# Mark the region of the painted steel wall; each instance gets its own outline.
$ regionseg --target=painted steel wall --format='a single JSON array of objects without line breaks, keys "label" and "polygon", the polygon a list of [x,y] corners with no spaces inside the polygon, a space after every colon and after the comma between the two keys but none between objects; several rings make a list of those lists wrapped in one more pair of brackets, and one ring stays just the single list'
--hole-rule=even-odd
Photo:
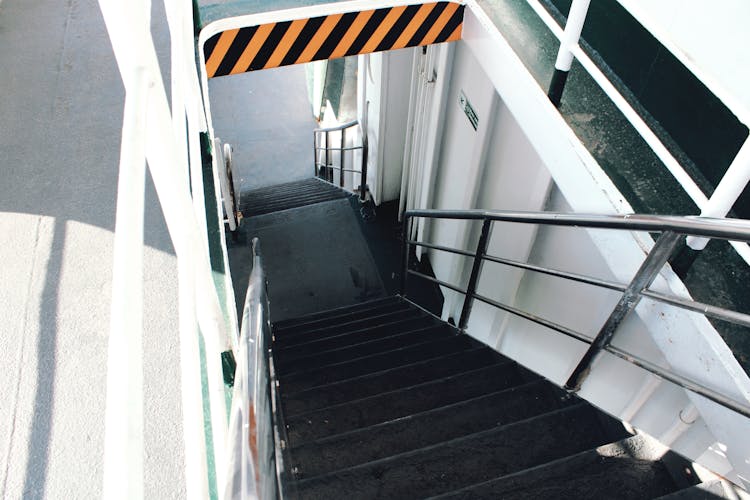
[{"label": "painted steel wall", "polygon": [[[418,181],[433,186],[433,200],[427,208],[461,209],[478,208],[612,213],[632,210],[570,130],[513,53],[482,32],[481,21],[467,16],[464,31],[465,42],[456,44],[449,89],[442,104],[445,118],[439,140],[442,145],[435,173]],[[607,353],[595,363],[593,375],[583,387],[581,395],[603,409],[645,431],[712,470],[740,479],[743,452],[750,447],[741,431],[744,424],[726,412]],[[613,343],[650,360],[743,397],[743,382],[725,345],[707,321],[646,300],[624,324]],[[632,277],[652,243],[649,236],[588,230],[543,229],[507,224],[495,224],[488,253],[626,283]],[[487,263],[478,292],[594,336],[616,302],[619,295]],[[584,344],[476,302],[467,332],[556,383],[562,384],[586,349]],[[478,236],[478,226],[459,221],[442,221],[428,224],[421,232],[433,243],[474,251]],[[431,251],[429,255],[438,278],[465,288],[470,265],[464,257]],[[446,299],[442,317],[459,319],[463,297],[449,290],[443,290]],[[687,293],[675,275],[667,270],[653,288]],[[479,116],[476,131],[457,102],[462,92]],[[701,367],[697,358],[709,363]]]}]

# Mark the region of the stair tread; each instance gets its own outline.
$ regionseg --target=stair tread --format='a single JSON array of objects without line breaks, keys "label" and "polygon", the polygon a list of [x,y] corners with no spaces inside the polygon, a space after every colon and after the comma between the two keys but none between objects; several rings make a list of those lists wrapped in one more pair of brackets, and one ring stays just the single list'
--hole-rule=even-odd
[{"label": "stair tread", "polygon": [[335,186],[315,178],[265,187],[246,192],[241,195],[240,209],[246,218],[313,204],[347,197],[351,194]]},{"label": "stair tread", "polygon": [[336,336],[342,338],[366,330],[371,330],[382,325],[395,325],[399,322],[411,319],[421,318],[426,322],[434,322],[435,318],[418,309],[406,307],[388,311],[366,318],[361,318],[336,324],[318,325],[309,329],[301,329],[293,335],[283,336],[275,340],[275,345],[279,352],[287,348],[312,342],[318,340]]},{"label": "stair tread", "polygon": [[531,376],[524,373],[513,362],[503,362],[498,364],[392,391],[296,415],[287,416],[290,443],[293,447],[303,443],[329,436],[399,418],[522,384]]},{"label": "stair tread", "polygon": [[279,378],[285,391],[296,392],[302,389],[355,377],[417,362],[471,347],[480,345],[477,341],[465,335],[456,335],[444,339],[434,340],[401,348],[309,370],[290,373],[286,375],[279,373]]},{"label": "stair tread", "polygon": [[615,443],[588,450],[536,467],[437,497],[438,498],[487,499],[493,498],[516,499],[534,498],[541,499],[573,498],[595,500],[601,498],[605,490],[607,499],[624,500],[639,498],[654,498],[675,490],[676,486],[663,463],[658,460],[658,456],[639,456],[639,448],[642,444],[640,436],[632,436]]},{"label": "stair tread", "polygon": [[381,314],[388,311],[401,308],[408,303],[400,300],[392,300],[392,297],[388,297],[390,300],[385,301],[381,300],[372,301],[345,308],[328,311],[326,316],[321,316],[313,315],[306,320],[293,323],[282,322],[273,324],[274,335],[279,339],[289,334],[293,334],[301,330],[309,328],[316,328],[321,325],[338,321],[352,320]]},{"label": "stair tread", "polygon": [[313,410],[405,387],[416,385],[424,382],[457,374],[495,364],[503,360],[509,361],[498,353],[486,347],[476,347],[466,350],[439,356],[404,366],[389,369],[338,382],[309,388],[293,393],[281,394],[287,414],[295,414]]},{"label": "stair tread", "polygon": [[[417,491],[421,496],[434,495],[453,490],[503,474],[507,474],[601,445],[608,440],[598,422],[595,410],[587,405],[581,404],[501,427],[407,453],[304,480],[297,482],[300,498],[412,498]],[[535,435],[538,439],[528,440],[528,435]]]},{"label": "stair tread", "polygon": [[274,322],[273,326],[275,330],[279,330],[304,324],[308,322],[351,312],[355,312],[393,303],[398,303],[404,300],[397,296],[389,296],[327,310],[304,315],[297,317]]},{"label": "stair tread", "polygon": [[508,424],[575,403],[576,399],[564,397],[565,393],[546,381],[538,380],[529,383],[492,393],[362,429],[304,444],[292,450],[293,465],[297,478],[310,477],[431,445],[447,440]]},{"label": "stair tread", "polygon": [[385,336],[370,338],[365,337],[359,342],[337,346],[332,349],[330,345],[326,350],[315,349],[315,346],[308,346],[308,352],[299,352],[295,355],[279,356],[277,363],[280,371],[289,366],[294,366],[294,370],[309,369],[364,356],[370,354],[376,354],[394,349],[428,341],[433,339],[446,338],[457,333],[447,325],[437,324],[416,329],[409,329],[405,332],[387,332]]}]

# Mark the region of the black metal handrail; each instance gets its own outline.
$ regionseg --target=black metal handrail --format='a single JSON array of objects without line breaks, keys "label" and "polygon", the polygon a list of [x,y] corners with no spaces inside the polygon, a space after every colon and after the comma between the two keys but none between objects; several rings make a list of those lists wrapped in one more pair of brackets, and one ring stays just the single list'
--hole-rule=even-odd
[{"label": "black metal handrail", "polygon": [[[325,180],[333,184],[333,170],[339,170],[339,187],[344,187],[345,172],[359,173],[361,178],[359,189],[360,200],[365,201],[367,188],[367,167],[368,147],[367,134],[365,129],[361,126],[362,144],[358,146],[346,147],[346,130],[360,125],[359,119],[343,123],[329,127],[314,129],[313,134],[314,171],[315,177],[321,177],[321,170]],[[346,169],[345,164],[345,151],[362,150],[361,169]],[[341,132],[340,147],[331,146],[330,132]],[[334,165],[332,159],[332,151],[340,151],[340,166]],[[319,163],[318,158],[318,151],[325,151],[325,163]],[[321,146],[318,138],[322,135],[325,139],[325,146]]]},{"label": "black metal handrail", "polygon": [[[650,290],[650,286],[669,259],[675,254],[685,235],[750,242],[750,223],[744,220],[691,217],[640,215],[613,215],[471,210],[409,210],[404,213],[404,234],[402,256],[401,294],[405,296],[407,277],[412,275],[451,289],[465,296],[458,327],[462,330],[466,329],[474,299],[546,327],[589,345],[588,349],[567,380],[565,388],[572,392],[578,391],[589,373],[593,361],[602,351],[606,351],[654,374],[745,416],[750,418],[750,406],[716,390],[665,369],[610,344],[623,321],[636,307],[643,296],[670,305],[743,326],[750,326],[750,315],[736,311]],[[622,284],[596,278],[488,255],[487,250],[493,223],[497,221],[528,224],[654,232],[661,234],[629,284]],[[478,294],[476,288],[485,260],[620,292],[622,296],[608,318],[593,339],[581,333],[549,320]],[[410,239],[412,220],[419,217],[424,218],[484,221],[475,252]],[[466,289],[409,269],[409,256],[412,245],[474,258]]]}]

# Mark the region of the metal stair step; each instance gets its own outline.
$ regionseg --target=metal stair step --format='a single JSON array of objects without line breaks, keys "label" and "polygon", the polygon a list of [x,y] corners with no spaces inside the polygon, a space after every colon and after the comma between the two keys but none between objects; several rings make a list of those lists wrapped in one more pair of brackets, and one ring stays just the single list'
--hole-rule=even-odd
[{"label": "metal stair step", "polygon": [[677,487],[663,463],[659,461],[659,456],[644,452],[644,445],[641,436],[632,436],[618,442],[608,444],[557,460],[550,463],[437,497],[443,499],[524,499],[528,498],[543,499],[575,498],[597,500],[604,497],[614,500],[626,500],[638,498],[649,499],[673,492]]},{"label": "metal stair step", "polygon": [[392,325],[400,321],[415,318],[422,318],[428,323],[434,323],[434,318],[423,311],[406,306],[395,308],[370,317],[344,321],[331,324],[316,324],[308,328],[302,328],[292,334],[283,336],[274,340],[275,348],[280,351],[291,346],[306,344],[314,340],[337,336],[345,337],[359,331],[367,329],[371,330],[382,325]]},{"label": "metal stair step", "polygon": [[430,341],[401,348],[309,370],[297,371],[286,375],[280,374],[279,378],[284,391],[291,392],[296,392],[306,388],[343,380],[396,367],[402,366],[480,345],[477,341],[465,335],[458,335],[443,339]]},{"label": "metal stair step", "polygon": [[296,414],[314,410],[414,385],[436,379],[450,376],[495,364],[508,359],[487,347],[473,347],[466,350],[439,356],[418,362],[320,386],[313,387],[296,392],[282,394],[282,400],[287,414]]},{"label": "metal stair step", "polygon": [[246,218],[313,204],[347,197],[351,194],[331,184],[312,178],[294,182],[266,187],[246,192],[241,195],[240,209]]},{"label": "metal stair step", "polygon": [[586,404],[582,404],[421,449],[296,482],[301,499],[357,498],[411,498],[415,496],[436,495],[538,465],[604,444],[609,440],[598,420],[596,410]]},{"label": "metal stair step", "polygon": [[520,368],[513,362],[506,361],[498,364],[400,389],[296,415],[287,414],[288,435],[291,447],[328,436],[366,427],[398,418],[406,417],[410,415],[519,385],[533,378],[531,374]]},{"label": "metal stair step", "polygon": [[577,398],[568,398],[564,392],[548,382],[539,380],[514,387],[383,423],[304,444],[292,450],[292,467],[298,479],[315,476],[420,448],[521,420],[577,403]]},{"label": "metal stair step", "polygon": [[309,352],[306,356],[303,351],[285,356],[280,351],[277,363],[279,373],[292,367],[296,370],[312,369],[316,367],[346,361],[350,359],[379,353],[435,339],[445,338],[457,334],[456,330],[447,325],[437,324],[417,329],[410,329],[405,332],[396,331],[385,332],[385,336],[363,337],[361,342],[351,344],[351,343],[331,349],[321,350],[319,346],[309,345]]},{"label": "metal stair step", "polygon": [[302,318],[298,318],[274,323],[273,328],[274,334],[278,339],[288,334],[293,334],[296,330],[308,327],[313,328],[326,324],[326,322],[353,320],[367,317],[371,315],[378,315],[378,313],[400,308],[404,301],[397,297],[390,296],[383,299],[379,299],[329,311],[325,313],[317,313]]}]

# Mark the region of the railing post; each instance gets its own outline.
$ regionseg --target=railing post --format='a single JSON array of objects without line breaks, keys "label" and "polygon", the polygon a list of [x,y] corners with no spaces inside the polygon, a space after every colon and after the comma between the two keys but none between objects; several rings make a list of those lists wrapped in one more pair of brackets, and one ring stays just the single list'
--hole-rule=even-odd
[{"label": "railing post", "polygon": [[340,156],[340,173],[339,177],[340,187],[344,188],[344,179],[345,157],[345,152],[344,150],[345,146],[345,142],[346,130],[345,128],[341,130],[341,138],[340,143],[341,147]]},{"label": "railing post", "polygon": [[409,261],[409,240],[411,217],[405,213],[403,225],[402,246],[402,269],[400,289],[402,298],[406,296],[406,286]]},{"label": "railing post", "polygon": [[318,178],[318,151],[317,146],[318,148],[317,132],[313,131],[313,150],[314,160],[313,164],[314,168],[314,176]]},{"label": "railing post", "polygon": [[665,231],[658,239],[626,289],[614,309],[573,371],[565,385],[565,389],[572,391],[578,391],[589,374],[593,361],[600,352],[610,345],[612,339],[622,322],[630,312],[634,310],[642,297],[643,290],[650,286],[656,278],[664,265],[678,247],[682,237],[679,233]]},{"label": "railing post", "polygon": [[479,277],[489,241],[490,232],[492,221],[489,219],[484,219],[479,240],[477,246],[471,273],[458,326],[459,330],[464,330],[467,326]]},{"label": "railing post", "polygon": [[325,180],[329,182],[333,182],[331,167],[332,163],[331,156],[330,132],[326,131],[325,133],[326,143],[325,155],[326,159],[326,164],[324,172]]},{"label": "railing post", "polygon": [[568,15],[558,54],[555,64],[555,68],[548,92],[548,97],[555,106],[559,108],[567,77],[572,65],[573,57],[572,50],[579,41],[589,6],[591,0],[573,0]]},{"label": "railing post", "polygon": [[362,163],[361,168],[360,191],[360,201],[363,202],[366,200],[367,183],[368,143],[367,126],[367,107],[365,107],[362,120],[360,123],[360,128],[362,136]]}]

